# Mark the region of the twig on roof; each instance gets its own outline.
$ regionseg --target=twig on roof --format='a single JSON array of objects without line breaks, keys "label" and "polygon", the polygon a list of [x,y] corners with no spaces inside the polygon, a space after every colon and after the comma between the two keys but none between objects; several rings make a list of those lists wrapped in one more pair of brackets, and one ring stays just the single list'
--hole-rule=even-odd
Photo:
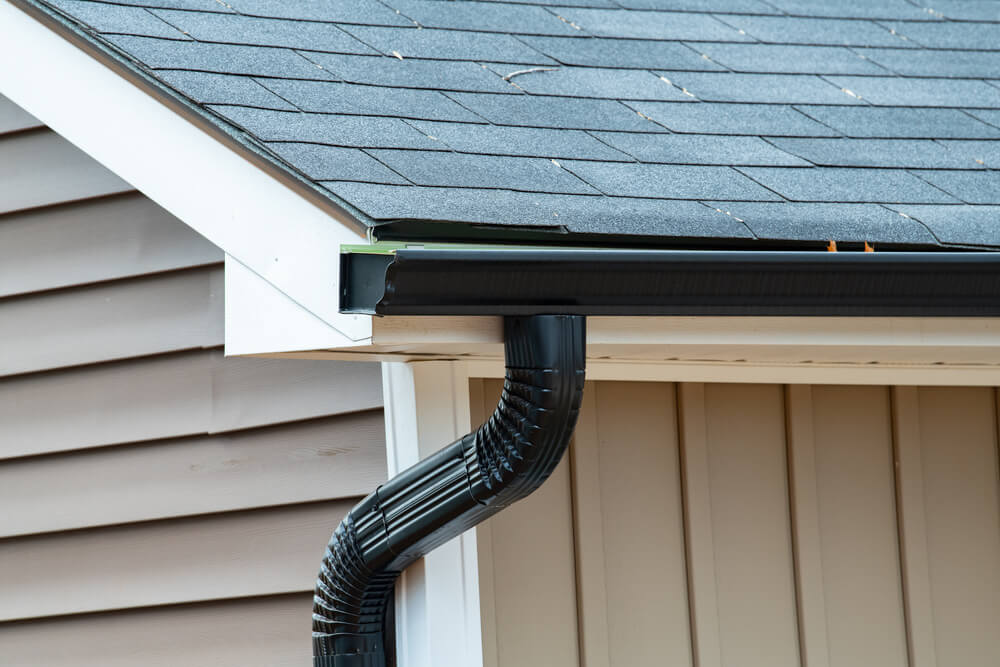
[{"label": "twig on roof", "polygon": [[514,77],[524,74],[549,71],[555,71],[559,69],[555,67],[536,67],[532,68],[512,72],[502,77],[504,81],[509,81]]}]

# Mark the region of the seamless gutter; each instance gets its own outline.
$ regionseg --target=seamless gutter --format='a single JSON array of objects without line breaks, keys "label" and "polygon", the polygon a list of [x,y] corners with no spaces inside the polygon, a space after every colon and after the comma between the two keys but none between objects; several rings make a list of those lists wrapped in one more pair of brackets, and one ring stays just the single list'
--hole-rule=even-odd
[{"label": "seamless gutter", "polygon": [[341,312],[375,315],[528,315],[532,314],[740,316],[859,316],[1000,317],[1000,253],[836,252],[511,249],[482,248],[466,249],[402,248],[379,254],[357,252],[349,249],[342,254]]}]

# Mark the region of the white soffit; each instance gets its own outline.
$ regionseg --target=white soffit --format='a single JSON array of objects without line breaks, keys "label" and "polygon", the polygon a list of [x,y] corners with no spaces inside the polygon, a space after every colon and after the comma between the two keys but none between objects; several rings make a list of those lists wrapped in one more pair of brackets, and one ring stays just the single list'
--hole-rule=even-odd
[{"label": "white soffit", "polygon": [[0,63],[0,92],[207,238],[248,269],[350,341],[366,340],[371,334],[371,318],[338,313],[340,244],[365,242],[359,227],[352,220],[335,218],[333,212],[320,207],[182,115],[5,0],[0,0]]}]

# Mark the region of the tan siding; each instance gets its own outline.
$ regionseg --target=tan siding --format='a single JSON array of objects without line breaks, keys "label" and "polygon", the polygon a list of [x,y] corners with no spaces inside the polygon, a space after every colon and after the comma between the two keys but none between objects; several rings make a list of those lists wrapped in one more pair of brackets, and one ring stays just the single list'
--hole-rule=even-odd
[{"label": "tan siding", "polygon": [[0,537],[4,537],[147,520],[165,516],[181,516],[367,494],[385,479],[384,421],[380,410],[365,412],[216,435],[89,450],[56,456],[30,457],[0,465],[0,507],[19,508],[14,512],[0,513]]},{"label": "tan siding", "polygon": [[5,341],[0,351],[0,376],[197,348],[216,347],[223,338],[223,272],[221,267],[190,270],[125,281],[116,281],[72,290],[50,291],[40,295],[10,299],[2,304],[4,315],[0,322],[0,340]]},{"label": "tan siding", "polygon": [[224,359],[220,351],[199,351],[0,379],[0,458],[5,458],[180,436],[214,433],[381,407],[379,366],[356,362],[331,363],[298,360]]},{"label": "tan siding", "polygon": [[149,200],[135,192],[117,196],[6,215],[0,218],[0,297],[72,286],[222,262],[223,253],[195,232]]},{"label": "tan siding", "polygon": [[[492,578],[494,616],[497,620],[492,648],[501,667],[542,664],[553,667],[573,667],[579,664],[573,548],[571,486],[568,462],[564,460],[543,487],[528,499],[512,506],[480,526],[479,533],[487,543],[491,543],[494,556],[492,571],[485,575]],[[473,421],[482,421],[495,408],[501,385],[492,381],[486,383],[482,396],[486,403],[472,407]]]},{"label": "tan siding", "polygon": [[[580,609],[582,664],[588,667],[604,667],[625,659],[636,665],[668,664],[677,667],[692,664],[680,475],[674,386],[670,384],[589,382],[571,454],[573,471]],[[653,483],[621,484],[638,470]],[[642,508],[658,508],[654,517]]]},{"label": "tan siding", "polygon": [[786,476],[783,399],[779,386],[705,385],[705,411],[710,513],[713,537],[721,662],[725,667],[795,665],[799,661]]},{"label": "tan siding", "polygon": [[260,666],[275,667],[301,667],[310,663],[311,653],[307,629],[303,630],[303,618],[310,618],[312,598],[307,593],[263,598],[80,616],[23,623],[0,624],[0,652],[5,667],[31,667],[65,665],[77,667],[173,667],[187,666],[236,667]]},{"label": "tan siding", "polygon": [[347,363],[223,358],[221,252],[48,130],[10,131],[32,121],[0,101],[0,289],[0,508],[0,665],[297,665],[309,661],[309,594],[329,534],[357,497],[378,485],[386,474],[379,366]]},{"label": "tan siding", "polygon": [[325,546],[335,527],[355,502],[349,500],[145,523],[0,541],[0,620],[7,620],[196,601],[311,590]]},{"label": "tan siding", "polygon": [[813,399],[820,528],[823,551],[823,568],[831,667],[903,667],[907,661],[902,600],[894,490],[891,422],[888,390],[880,387],[815,387]]},{"label": "tan siding", "polygon": [[5,97],[0,94],[0,135],[13,132],[42,127],[42,123]]},{"label": "tan siding", "polygon": [[993,390],[985,388],[922,388],[917,391],[918,442],[922,476],[922,498],[913,498],[913,502],[921,502],[925,520],[925,543],[913,547],[925,549],[931,606],[928,617],[932,625],[937,664],[970,667],[989,667],[996,665],[1000,650],[1000,520],[1000,487],[997,470],[996,401]]},{"label": "tan siding", "polygon": [[[577,617],[582,667],[693,664],[701,667],[786,665],[797,667],[993,667],[1000,650],[1000,466],[997,431],[999,398],[995,389],[691,384],[665,384],[590,382],[570,453],[577,594],[564,593],[561,584],[521,593],[529,606],[547,595],[577,600],[577,612],[561,611],[560,626]],[[494,572],[504,571],[505,561],[524,556],[515,528],[505,536],[519,548],[502,547],[496,535],[482,543]],[[574,556],[559,540],[532,535],[532,547]],[[497,628],[516,622],[518,609],[495,606]],[[489,592],[503,600],[507,581],[496,578]],[[531,497],[522,506],[552,513]],[[676,580],[687,572],[687,590]],[[676,517],[683,507],[683,533]]]},{"label": "tan siding", "polygon": [[128,184],[96,163],[90,157],[48,129],[0,136],[0,214],[65,202],[125,192],[133,189]]}]

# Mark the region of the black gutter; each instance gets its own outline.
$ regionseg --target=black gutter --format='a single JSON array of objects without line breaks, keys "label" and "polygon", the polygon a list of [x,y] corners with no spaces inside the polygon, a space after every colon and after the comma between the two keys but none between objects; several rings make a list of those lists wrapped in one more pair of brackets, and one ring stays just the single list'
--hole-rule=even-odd
[{"label": "black gutter", "polygon": [[932,316],[1000,316],[1000,253],[980,252],[839,252],[484,249],[400,249],[391,254],[346,253],[342,255],[341,312],[381,315],[522,315],[561,313],[585,315]]},{"label": "black gutter", "polygon": [[505,319],[506,376],[500,402],[494,414],[483,426],[391,479],[355,507],[336,530],[327,549],[316,586],[313,611],[314,667],[386,667],[386,626],[394,583],[402,570],[418,558],[534,491],[547,479],[563,455],[575,425],[583,391],[585,359],[585,317],[556,315]]}]

